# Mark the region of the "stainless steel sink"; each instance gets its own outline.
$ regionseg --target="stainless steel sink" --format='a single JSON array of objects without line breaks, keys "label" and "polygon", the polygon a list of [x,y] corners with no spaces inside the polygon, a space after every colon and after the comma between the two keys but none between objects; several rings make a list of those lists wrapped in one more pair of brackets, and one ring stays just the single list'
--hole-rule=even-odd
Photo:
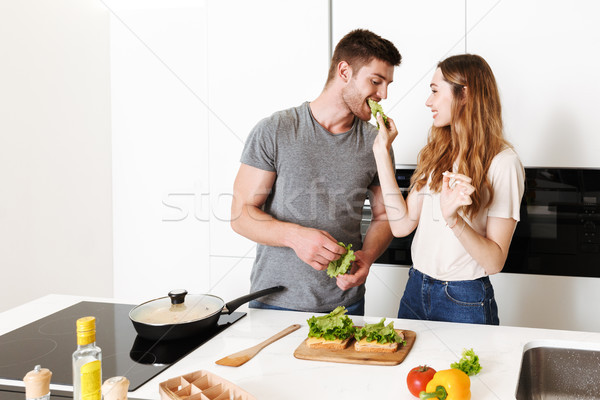
[{"label": "stainless steel sink", "polygon": [[600,399],[600,344],[573,342],[550,342],[539,341],[528,343],[524,348],[516,396],[517,400],[530,400],[579,399],[583,400],[594,399]]}]

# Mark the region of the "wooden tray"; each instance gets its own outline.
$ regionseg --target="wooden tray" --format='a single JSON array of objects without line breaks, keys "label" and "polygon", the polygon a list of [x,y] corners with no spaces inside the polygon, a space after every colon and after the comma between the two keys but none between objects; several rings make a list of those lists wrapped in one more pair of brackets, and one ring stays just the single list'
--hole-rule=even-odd
[{"label": "wooden tray", "polygon": [[405,358],[410,351],[416,339],[416,332],[409,330],[403,330],[406,345],[401,346],[395,353],[380,353],[358,352],[354,350],[354,338],[346,349],[341,350],[337,350],[314,348],[309,348],[306,343],[306,338],[294,352],[294,357],[305,360],[322,361],[342,363],[377,365],[391,366],[400,364]]},{"label": "wooden tray", "polygon": [[205,370],[199,370],[185,375],[172,378],[159,384],[159,392],[162,400],[256,400],[256,398],[237,386],[215,374]]}]

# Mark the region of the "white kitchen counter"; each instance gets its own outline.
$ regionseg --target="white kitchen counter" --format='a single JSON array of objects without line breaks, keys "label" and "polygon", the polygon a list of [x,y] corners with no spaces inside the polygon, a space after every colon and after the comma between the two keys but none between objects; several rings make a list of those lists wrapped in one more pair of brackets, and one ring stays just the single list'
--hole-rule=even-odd
[{"label": "white kitchen counter", "polygon": [[[372,366],[309,361],[294,358],[293,353],[308,334],[306,320],[314,314],[251,309],[243,306],[238,310],[249,314],[130,395],[137,398],[159,399],[158,384],[170,378],[198,370],[207,370],[232,382],[261,400],[278,399],[290,400],[311,398],[316,399],[340,398],[349,399],[413,399],[406,386],[406,376],[410,369],[418,365],[426,364],[438,370],[449,368],[450,364],[460,358],[463,349],[472,347],[479,356],[483,370],[471,379],[472,399],[514,399],[523,347],[528,342],[543,340],[576,342],[579,347],[600,349],[600,333],[565,331],[499,326],[489,326],[409,320],[393,320],[396,328],[412,330],[417,333],[416,342],[404,362],[396,366]],[[0,314],[0,335],[83,300],[104,302],[137,303],[123,299],[112,299],[57,295],[48,295]],[[255,358],[238,368],[215,365],[215,361],[225,356],[256,344],[294,323],[302,324],[302,328],[263,349]],[[380,321],[377,317],[351,317],[357,325]]]}]

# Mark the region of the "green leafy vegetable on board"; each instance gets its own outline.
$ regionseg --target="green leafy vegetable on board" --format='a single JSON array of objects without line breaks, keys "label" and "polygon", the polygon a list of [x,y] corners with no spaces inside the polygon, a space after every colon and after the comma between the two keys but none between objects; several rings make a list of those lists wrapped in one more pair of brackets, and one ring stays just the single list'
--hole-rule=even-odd
[{"label": "green leafy vegetable on board", "polygon": [[346,339],[354,334],[356,329],[353,324],[353,322],[346,314],[347,310],[343,306],[339,306],[329,314],[317,317],[313,316],[307,320],[309,327],[309,331],[308,336],[311,337],[323,338],[327,340]]},{"label": "green leafy vegetable on board", "polygon": [[347,247],[343,242],[338,242],[338,244],[346,249],[346,253],[345,253],[337,260],[331,261],[328,266],[327,271],[327,275],[333,278],[341,274],[346,274],[350,268],[351,264],[356,258],[353,250],[351,250],[352,244],[348,244]]},{"label": "green leafy vegetable on board", "polygon": [[[371,109],[372,114],[375,119],[377,119],[377,113],[381,113],[382,116],[385,124],[388,126],[387,117],[383,111],[383,109],[381,105],[377,102],[371,99],[368,99],[368,103]],[[379,130],[379,124],[377,121],[377,127]]]},{"label": "green leafy vegetable on board", "polygon": [[406,343],[400,335],[395,331],[393,322],[390,322],[386,327],[384,324],[386,318],[382,318],[379,323],[366,324],[354,334],[355,339],[359,341],[364,338],[369,342],[378,341],[376,342],[382,344],[389,343],[399,343],[403,345]]},{"label": "green leafy vegetable on board", "polygon": [[466,350],[465,348],[462,353],[462,358],[457,362],[451,364],[451,368],[460,370],[464,372],[470,376],[474,375],[480,372],[482,368],[479,362],[479,358],[472,349]]}]

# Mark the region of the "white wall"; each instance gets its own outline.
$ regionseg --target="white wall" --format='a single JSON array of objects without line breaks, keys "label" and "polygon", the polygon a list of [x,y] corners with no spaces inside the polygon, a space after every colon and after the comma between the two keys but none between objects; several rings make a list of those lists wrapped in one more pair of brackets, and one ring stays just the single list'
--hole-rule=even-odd
[{"label": "white wall", "polygon": [[49,293],[111,296],[113,292],[112,246],[111,168],[108,12],[97,0],[59,0],[50,2],[38,0],[3,1],[0,5],[0,165],[0,299],[0,311]]}]

